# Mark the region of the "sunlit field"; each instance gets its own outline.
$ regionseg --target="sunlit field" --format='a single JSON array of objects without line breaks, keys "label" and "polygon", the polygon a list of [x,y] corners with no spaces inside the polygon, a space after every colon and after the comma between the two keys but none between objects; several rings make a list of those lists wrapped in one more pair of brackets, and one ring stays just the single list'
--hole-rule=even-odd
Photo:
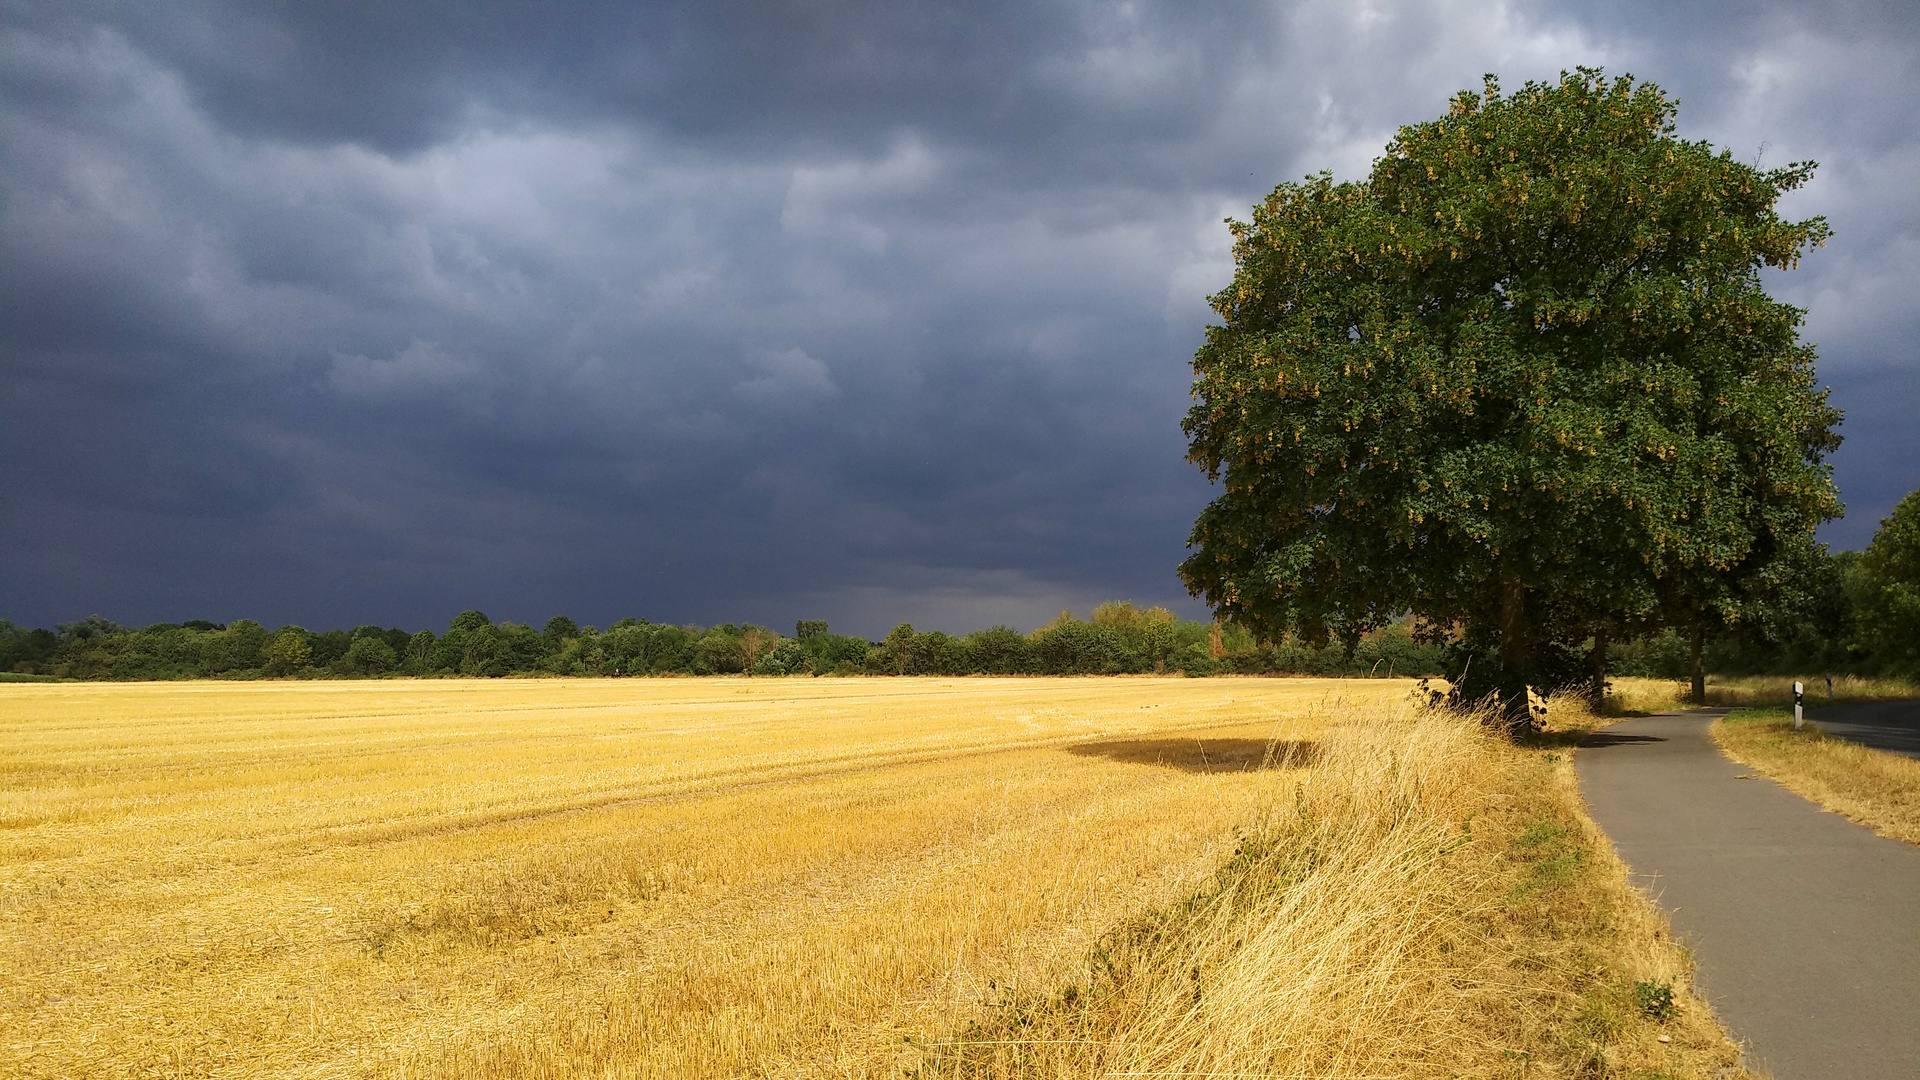
[{"label": "sunlit field", "polygon": [[0,1074],[32,1076],[562,1076],[895,1075],[917,1039],[960,1029],[1013,988],[1042,988],[1081,969],[1093,937],[1132,913],[1188,894],[1232,852],[1235,834],[1285,781],[1288,754],[1318,731],[1330,709],[1405,697],[1406,680],[1112,679],[598,680],[0,685]]},{"label": "sunlit field", "polygon": [[[1829,699],[1827,679],[1818,675],[1788,676],[1707,676],[1707,706],[1745,708],[1792,702],[1792,683],[1802,682],[1807,703],[1816,705],[1830,701],[1842,703],[1902,699],[1920,696],[1920,686],[1901,680],[1845,674],[1833,677]],[[1636,677],[1611,678],[1606,710],[1613,715],[1634,715],[1690,708],[1690,682]]]}]

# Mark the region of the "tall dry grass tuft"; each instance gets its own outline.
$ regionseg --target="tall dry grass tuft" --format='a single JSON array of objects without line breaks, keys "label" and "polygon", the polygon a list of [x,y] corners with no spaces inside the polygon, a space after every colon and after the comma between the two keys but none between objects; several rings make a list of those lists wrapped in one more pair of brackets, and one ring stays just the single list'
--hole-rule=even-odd
[{"label": "tall dry grass tuft", "polygon": [[1633,677],[1616,677],[1609,680],[1608,693],[1601,710],[1609,717],[1644,715],[1689,707],[1686,698],[1690,691],[1687,683],[1664,679]]},{"label": "tall dry grass tuft", "polygon": [[[1481,719],[1408,707],[1351,711],[1327,735],[1312,768],[1283,780],[1271,805],[1208,885],[1187,900],[1121,926],[1094,950],[1084,983],[1010,997],[991,1021],[925,1047],[918,1076],[1229,1076],[1320,1077],[1543,1075],[1607,1075],[1633,1069],[1683,1076],[1736,1067],[1737,1055],[1709,1014],[1687,991],[1689,968],[1656,912],[1627,886],[1624,871],[1582,812],[1564,751],[1516,748],[1493,736]],[[1636,999],[1635,985],[1674,990],[1678,1013],[1656,1018]]]}]

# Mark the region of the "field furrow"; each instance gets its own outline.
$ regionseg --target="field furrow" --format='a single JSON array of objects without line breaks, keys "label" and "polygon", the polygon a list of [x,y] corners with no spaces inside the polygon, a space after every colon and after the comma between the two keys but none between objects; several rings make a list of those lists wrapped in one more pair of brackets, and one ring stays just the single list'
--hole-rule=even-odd
[{"label": "field furrow", "polygon": [[1017,988],[1035,988],[1080,965],[1093,938],[1130,913],[1188,892],[1215,866],[1285,770],[1259,767],[1310,742],[1329,703],[1404,696],[1404,681],[1115,679],[649,680],[267,684],[8,685],[0,688],[0,1029],[0,1072],[29,1076],[863,1075],[891,1070],[911,1037],[954,1029]]}]

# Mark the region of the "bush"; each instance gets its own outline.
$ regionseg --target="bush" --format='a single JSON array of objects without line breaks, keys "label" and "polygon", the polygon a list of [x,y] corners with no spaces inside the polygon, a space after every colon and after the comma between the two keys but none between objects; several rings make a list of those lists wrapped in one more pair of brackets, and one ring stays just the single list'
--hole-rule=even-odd
[{"label": "bush", "polygon": [[863,638],[829,634],[823,630],[819,633],[804,635],[795,643],[805,656],[807,670],[816,675],[857,673],[863,668],[870,644]]},{"label": "bush", "polygon": [[1032,674],[1039,670],[1038,654],[1034,644],[1029,638],[1006,626],[998,626],[971,633],[959,640],[964,673],[999,674]]},{"label": "bush", "polygon": [[745,670],[744,654],[740,637],[716,627],[700,639],[695,648],[693,670],[694,674],[737,674]]},{"label": "bush", "polygon": [[273,674],[288,675],[306,667],[311,659],[313,651],[306,632],[298,626],[287,626],[276,632],[264,650],[265,667]]},{"label": "bush", "polygon": [[1866,552],[1861,556],[1855,592],[1861,641],[1885,674],[1920,678],[1920,490],[1908,494],[1882,522]]},{"label": "bush", "polygon": [[398,663],[398,657],[394,649],[380,636],[357,636],[351,643],[343,659],[346,669],[353,674],[372,675],[394,670]]},{"label": "bush", "polygon": [[1144,666],[1142,659],[1127,649],[1123,637],[1112,628],[1074,621],[1064,623],[1036,634],[1035,643],[1041,671],[1050,675],[1106,674],[1141,670]]},{"label": "bush", "polygon": [[759,657],[751,668],[751,674],[758,676],[780,676],[809,673],[812,669],[807,655],[798,641],[787,639],[778,643]]}]

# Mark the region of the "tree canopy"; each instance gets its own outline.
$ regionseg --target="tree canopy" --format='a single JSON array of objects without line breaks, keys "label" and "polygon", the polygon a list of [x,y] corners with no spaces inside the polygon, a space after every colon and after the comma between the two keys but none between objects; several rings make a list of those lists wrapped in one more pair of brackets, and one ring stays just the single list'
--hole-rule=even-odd
[{"label": "tree canopy", "polygon": [[1444,118],[1403,128],[1364,181],[1337,183],[1326,173],[1277,187],[1246,222],[1231,221],[1237,274],[1211,301],[1221,318],[1195,356],[1194,404],[1184,421],[1192,460],[1225,489],[1197,518],[1180,572],[1190,591],[1257,635],[1352,639],[1409,611],[1432,633],[1458,635],[1515,711],[1526,687],[1564,674],[1571,648],[1607,633],[1706,621],[1731,622],[1777,579],[1772,565],[1841,508],[1823,457],[1837,446],[1838,413],[1814,384],[1814,350],[1797,337],[1804,312],[1767,296],[1760,270],[1787,267],[1829,235],[1824,219],[1785,220],[1777,200],[1811,178],[1813,162],[1764,170],[1675,135],[1676,104],[1656,86],[1585,69],[1505,95],[1490,75],[1482,92],[1457,95]]},{"label": "tree canopy", "polygon": [[1920,490],[1908,494],[1882,523],[1869,547],[1859,560],[1860,572],[1857,588],[1867,648],[1873,651],[1887,670],[1920,679]]}]

